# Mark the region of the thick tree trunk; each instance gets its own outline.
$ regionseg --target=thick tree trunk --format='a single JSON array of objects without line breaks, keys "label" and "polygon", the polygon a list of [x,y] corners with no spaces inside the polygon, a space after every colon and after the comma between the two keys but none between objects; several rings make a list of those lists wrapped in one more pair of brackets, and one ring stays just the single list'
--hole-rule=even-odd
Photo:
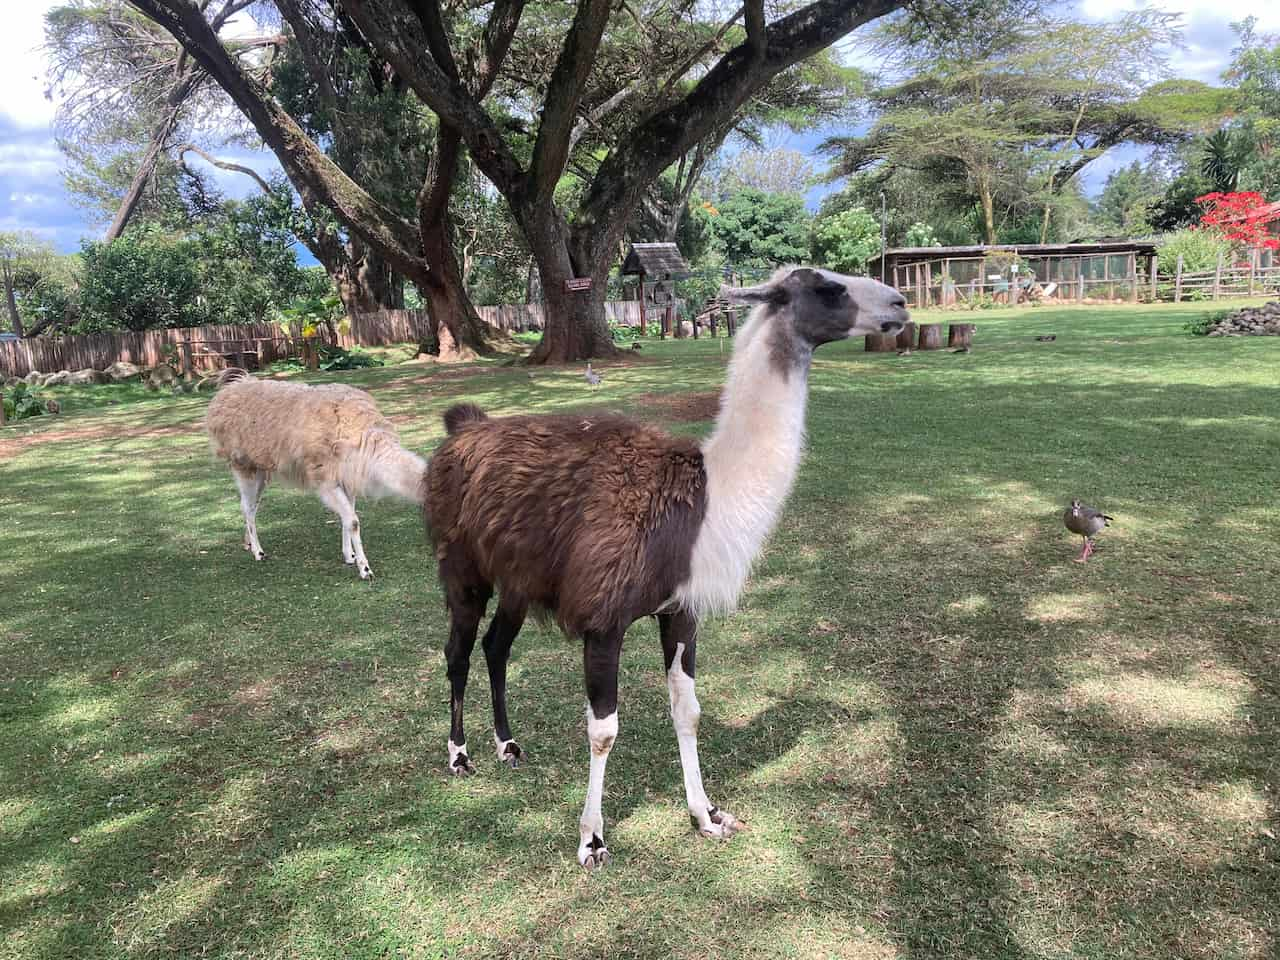
[{"label": "thick tree trunk", "polygon": [[491,353],[489,339],[494,334],[480,317],[470,300],[452,242],[452,232],[447,214],[432,222],[423,224],[423,254],[431,268],[417,285],[425,300],[438,345],[440,360],[473,359],[477,354]]},{"label": "thick tree trunk", "polygon": [[[542,338],[527,361],[534,364],[563,363],[611,357],[618,353],[609,332],[604,306],[611,258],[622,224],[608,231],[605,236],[571,237],[568,225],[554,211],[526,232],[532,254],[538,265],[543,295],[545,325]],[[590,278],[591,286],[586,290],[567,290],[568,280]],[[577,250],[577,256],[570,256],[571,246]]]}]

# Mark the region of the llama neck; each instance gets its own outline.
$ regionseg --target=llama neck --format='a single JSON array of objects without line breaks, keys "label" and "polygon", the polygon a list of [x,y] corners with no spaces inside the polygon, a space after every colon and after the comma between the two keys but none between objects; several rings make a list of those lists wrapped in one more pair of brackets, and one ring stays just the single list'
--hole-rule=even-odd
[{"label": "llama neck", "polygon": [[794,482],[803,450],[809,354],[781,366],[775,361],[775,344],[767,317],[756,317],[744,330],[732,358],[715,430],[702,447],[708,488],[707,512],[693,548],[690,579],[677,593],[682,605],[698,614],[728,612],[734,608],[754,561],[776,523]]}]

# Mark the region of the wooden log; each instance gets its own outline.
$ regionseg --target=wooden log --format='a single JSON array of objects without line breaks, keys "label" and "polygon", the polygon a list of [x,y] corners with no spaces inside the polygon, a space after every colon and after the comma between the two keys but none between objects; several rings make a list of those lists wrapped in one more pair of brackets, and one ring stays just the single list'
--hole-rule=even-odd
[{"label": "wooden log", "polygon": [[947,347],[963,346],[967,347],[971,346],[972,337],[977,325],[971,323],[953,323],[948,325],[948,334]]},{"label": "wooden log", "polygon": [[923,350],[942,349],[942,328],[940,323],[918,324],[918,349]]},{"label": "wooden log", "polygon": [[916,334],[916,322],[908,320],[905,324],[903,328],[896,336],[896,344],[899,349],[910,349],[914,346]]},{"label": "wooden log", "polygon": [[865,338],[865,348],[866,352],[886,352],[898,350],[897,335],[889,334],[868,334]]}]

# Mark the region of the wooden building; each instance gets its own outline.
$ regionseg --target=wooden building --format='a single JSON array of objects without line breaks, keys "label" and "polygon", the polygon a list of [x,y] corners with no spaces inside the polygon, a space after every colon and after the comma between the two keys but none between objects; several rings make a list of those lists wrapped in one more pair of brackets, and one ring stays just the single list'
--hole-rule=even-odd
[{"label": "wooden building", "polygon": [[620,269],[621,276],[638,276],[635,300],[639,303],[640,331],[643,335],[647,329],[647,323],[651,318],[660,320],[663,337],[674,331],[679,336],[679,327],[676,321],[677,301],[674,281],[689,276],[690,268],[675,243],[636,243],[631,245]]},{"label": "wooden building", "polygon": [[[1001,303],[1024,302],[1030,299],[1055,302],[1079,302],[1104,300],[1136,302],[1142,293],[1152,291],[1156,276],[1156,245],[1150,241],[1107,241],[1084,243],[895,248],[884,252],[883,280],[902,292],[911,307],[956,306],[984,302],[984,298]],[[881,257],[870,261],[867,272],[874,277],[881,277]]]}]

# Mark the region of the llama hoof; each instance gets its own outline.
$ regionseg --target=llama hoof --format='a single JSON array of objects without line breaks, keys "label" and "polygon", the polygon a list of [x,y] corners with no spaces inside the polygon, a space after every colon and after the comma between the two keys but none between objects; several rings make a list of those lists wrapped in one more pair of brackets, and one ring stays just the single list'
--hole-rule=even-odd
[{"label": "llama hoof", "polygon": [[367,565],[359,569],[359,575],[362,580],[373,580],[373,572]]},{"label": "llama hoof", "polygon": [[578,851],[578,861],[583,868],[590,870],[601,868],[610,862],[611,857],[601,838],[593,834],[589,843],[583,844]]},{"label": "llama hoof", "polygon": [[706,824],[698,824],[695,817],[694,821],[701,835],[717,839],[727,839],[733,836],[743,826],[737,819],[727,812],[713,806],[708,809],[708,820]]},{"label": "llama hoof", "polygon": [[466,754],[459,754],[451,763],[449,767],[449,772],[456,777],[464,777],[472,775],[476,773],[476,767],[471,762]]},{"label": "llama hoof", "polygon": [[513,740],[499,741],[495,738],[498,760],[513,769],[517,769],[525,757],[520,747]]},{"label": "llama hoof", "polygon": [[474,774],[477,770],[470,760],[466,750],[466,744],[456,745],[451,740],[448,744],[449,760],[448,770],[453,776],[462,777]]}]

